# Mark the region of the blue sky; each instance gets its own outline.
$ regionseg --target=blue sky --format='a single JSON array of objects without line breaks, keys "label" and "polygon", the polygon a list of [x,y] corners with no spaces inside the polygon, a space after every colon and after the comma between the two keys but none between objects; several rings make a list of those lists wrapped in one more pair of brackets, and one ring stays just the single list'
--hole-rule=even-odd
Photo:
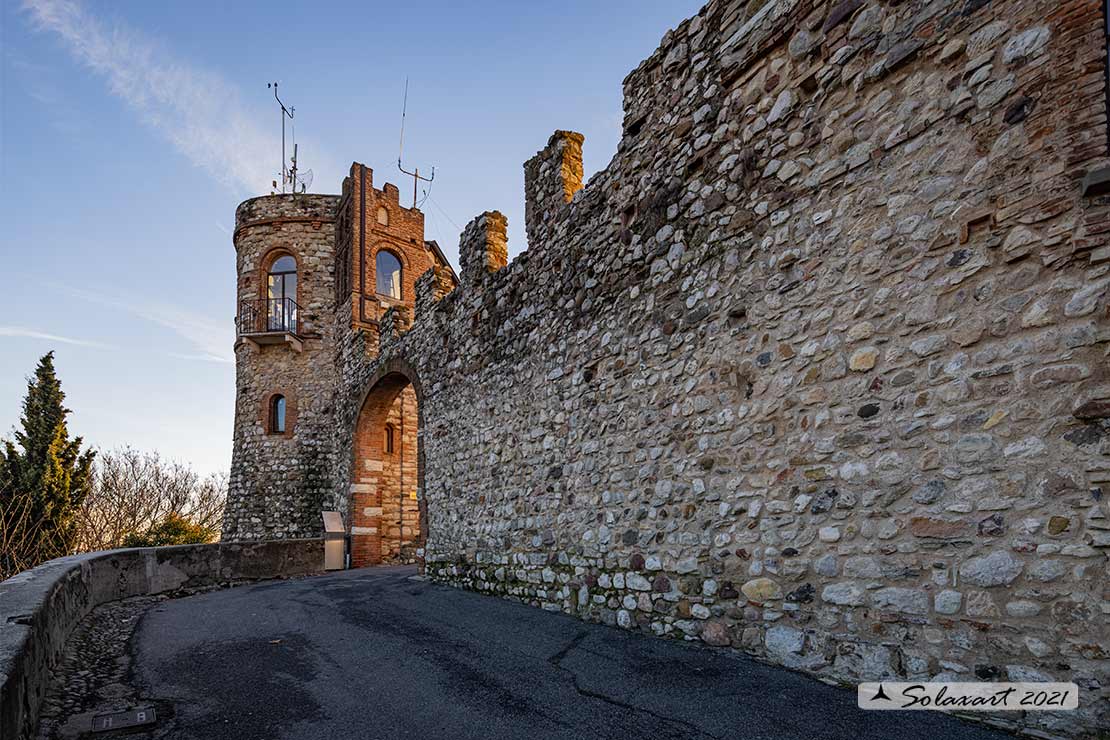
[{"label": "blue sky", "polygon": [[472,216],[496,208],[509,218],[510,255],[523,251],[523,163],[560,127],[583,132],[587,175],[605,166],[615,151],[621,123],[621,79],[655,48],[664,33],[702,5],[690,0],[534,3],[198,2],[15,0],[0,3],[0,238],[5,288],[0,295],[0,436],[16,425],[27,379],[38,357],[52,348],[71,410],[71,430],[98,447],[130,445],[191,463],[204,473],[229,468],[234,394],[233,335],[235,264],[230,235],[237,202],[266,192],[280,165],[280,117],[266,83],[277,79],[285,103],[294,105],[301,165],[314,171],[313,191],[335,193],[352,159],[373,166],[378,187],[386,180],[407,188],[395,166],[404,78],[411,79],[405,140],[406,163],[437,170],[425,207],[427,236],[438,240],[457,267],[457,233]]}]

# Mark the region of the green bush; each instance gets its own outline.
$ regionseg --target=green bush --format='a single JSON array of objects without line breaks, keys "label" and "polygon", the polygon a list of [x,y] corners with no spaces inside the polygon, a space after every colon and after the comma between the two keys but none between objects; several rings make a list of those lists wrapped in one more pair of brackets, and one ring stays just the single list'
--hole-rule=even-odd
[{"label": "green bush", "polygon": [[214,541],[217,534],[214,530],[192,522],[177,513],[170,513],[160,522],[143,533],[132,533],[125,538],[123,543],[124,547],[145,547],[208,543]]}]

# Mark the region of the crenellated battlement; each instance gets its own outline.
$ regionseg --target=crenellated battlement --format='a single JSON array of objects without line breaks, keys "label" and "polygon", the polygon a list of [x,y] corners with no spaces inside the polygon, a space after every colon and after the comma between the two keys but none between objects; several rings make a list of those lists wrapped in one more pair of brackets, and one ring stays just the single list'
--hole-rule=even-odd
[{"label": "crenellated battlement", "polygon": [[[416,237],[375,222],[377,205],[402,213],[395,189],[374,190],[368,168],[355,164],[336,211],[336,252],[362,255],[363,264],[338,257],[334,397],[296,414],[324,421],[330,455],[334,508],[353,514],[366,559],[387,550],[378,527],[417,518],[413,497],[394,502],[397,517],[359,496],[377,495],[390,469],[417,478],[423,554],[430,577],[628,629],[734,648],[832,680],[961,680],[976,674],[1018,680],[1076,680],[1083,688],[1078,713],[995,716],[997,722],[1082,738],[1110,726],[1096,687],[1110,684],[1101,645],[1109,644],[1104,569],[1110,541],[1110,403],[1110,197],[1087,189],[1107,162],[1105,29],[1097,0],[944,0],[892,3],[869,0],[712,0],[697,16],[679,24],[624,82],[624,135],[610,164],[583,185],[582,135],[560,130],[524,165],[528,248],[508,264],[504,216],[492,210],[470,221],[460,236],[461,284],[434,258],[421,268],[404,252],[401,302],[367,292],[365,263],[381,245],[398,250]],[[388,468],[382,427],[405,417],[394,404],[403,385],[419,418],[417,466]],[[279,464],[262,455],[238,457],[234,493],[248,502],[291,489],[263,486]],[[255,399],[240,389],[236,429],[259,418]]]},{"label": "crenellated battlement", "polygon": [[565,206],[583,186],[583,168],[582,153],[583,135],[572,131],[556,131],[550,138],[546,147],[524,164],[525,176],[525,213],[527,238],[530,245],[542,243],[550,234],[555,220],[565,213]]},{"label": "crenellated battlement", "polygon": [[455,279],[448,269],[440,266],[435,266],[424,273],[417,281],[415,287],[416,291],[415,320],[418,320],[428,315],[441,300],[455,288]]},{"label": "crenellated battlement", "polygon": [[498,211],[488,211],[471,220],[460,235],[459,254],[462,285],[480,289],[489,273],[496,273],[508,264],[507,233],[507,218]]},{"label": "crenellated battlement", "polygon": [[379,352],[388,352],[396,340],[400,338],[410,328],[411,322],[409,307],[397,305],[389,308],[384,312],[378,323],[379,347]]}]

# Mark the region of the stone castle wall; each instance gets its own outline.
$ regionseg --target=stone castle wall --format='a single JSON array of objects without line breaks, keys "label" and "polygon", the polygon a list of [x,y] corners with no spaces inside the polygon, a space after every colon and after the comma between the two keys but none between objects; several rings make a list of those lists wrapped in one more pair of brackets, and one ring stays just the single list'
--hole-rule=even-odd
[{"label": "stone castle wall", "polygon": [[560,131],[525,169],[529,249],[501,270],[504,220],[487,213],[467,226],[460,249],[464,282],[442,300],[418,294],[414,325],[373,352],[351,351],[365,336],[342,338],[336,449],[349,450],[358,407],[373,383],[393,371],[414,379],[419,393],[428,573],[441,580],[631,629],[736,648],[829,678],[1076,680],[1083,689],[1080,712],[1008,720],[1062,735],[1110,724],[1106,700],[1110,465],[1107,201],[1083,195],[1082,178],[1106,163],[1105,34],[1097,1],[940,0],[896,3],[781,0],[760,5],[715,1],[673,31],[625,83],[625,134],[611,164],[579,191],[581,136]]},{"label": "stone castle wall", "polygon": [[[1080,712],[999,720],[1065,736],[1110,727],[1107,692],[1110,520],[1110,246],[1110,200],[1083,190],[1107,162],[1105,31],[1097,0],[770,1],[715,0],[682,24],[625,81],[624,135],[611,164],[582,187],[581,135],[560,131],[525,167],[527,250],[506,265],[505,218],[493,210],[473,220],[462,233],[457,289],[436,268],[414,283],[415,300],[362,323],[352,296],[337,295],[330,381],[334,413],[327,426],[331,503],[347,514],[361,468],[359,414],[411,381],[419,403],[420,499],[427,573],[440,580],[630,629],[733,648],[831,679],[1075,680],[1082,688]],[[357,232],[347,206],[339,208],[340,249]],[[258,527],[280,535],[287,519],[265,512]]]}]

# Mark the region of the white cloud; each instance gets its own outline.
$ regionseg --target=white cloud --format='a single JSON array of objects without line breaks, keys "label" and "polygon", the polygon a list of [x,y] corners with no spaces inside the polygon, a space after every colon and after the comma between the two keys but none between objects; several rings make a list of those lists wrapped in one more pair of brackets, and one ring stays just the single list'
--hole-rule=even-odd
[{"label": "white cloud", "polygon": [[199,350],[199,354],[188,355],[189,359],[204,359],[212,361],[231,363],[235,359],[232,349],[234,341],[234,332],[233,323],[229,317],[226,321],[216,321],[179,308],[154,304],[127,308],[136,314],[176,332]]},{"label": "white cloud", "polygon": [[[243,104],[237,88],[219,75],[176,58],[153,39],[121,24],[107,25],[74,0],[23,0],[23,7],[38,28],[56,34],[74,58],[104,78],[110,90],[197,167],[201,167],[223,183],[251,195],[266,192],[279,167],[280,137],[272,125],[262,126],[260,113]],[[315,170],[329,177],[342,171],[330,166],[326,157],[314,157]],[[310,151],[323,151],[314,145]]]},{"label": "white cloud", "polygon": [[[211,361],[232,363],[234,359],[232,348],[234,340],[234,329],[232,320],[216,321],[184,309],[166,305],[151,303],[140,305],[113,303],[111,304],[166,328],[173,330],[197,349],[200,353],[187,355],[188,359],[203,359]],[[186,355],[177,354],[177,357],[184,359]]]},{"label": "white cloud", "polygon": [[232,320],[220,321],[177,306],[153,301],[126,301],[112,298],[100,293],[51,283],[50,286],[76,299],[93,302],[123,311],[171,330],[189,343],[196,352],[190,353],[171,353],[177,359],[202,360],[226,363],[234,362],[233,344],[234,340],[234,328]]},{"label": "white cloud", "polygon": [[24,327],[0,326],[0,336],[33,339],[103,349],[111,349],[111,346],[100,342],[62,336]]}]

